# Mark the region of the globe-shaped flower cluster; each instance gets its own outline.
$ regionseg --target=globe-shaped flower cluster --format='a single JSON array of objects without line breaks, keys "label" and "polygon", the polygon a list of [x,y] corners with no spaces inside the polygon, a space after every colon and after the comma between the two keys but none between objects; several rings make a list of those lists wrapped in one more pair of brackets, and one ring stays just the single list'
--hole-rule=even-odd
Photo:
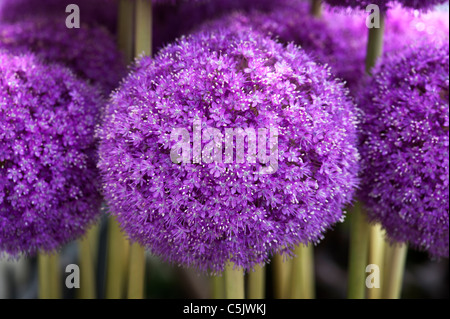
[{"label": "globe-shaped flower cluster", "polygon": [[84,79],[89,80],[92,84],[99,85],[104,94],[108,95],[110,91],[116,87],[121,79],[126,73],[126,68],[124,58],[117,48],[114,38],[103,28],[82,24],[79,29],[68,29],[64,23],[58,20],[53,20],[45,18],[35,18],[11,24],[2,24],[0,31],[0,49],[6,50],[14,54],[19,54],[30,51],[42,58],[49,63],[60,63],[71,68],[76,74]]},{"label": "globe-shaped flower cluster", "polygon": [[[249,29],[234,31],[230,29],[196,33],[164,48],[154,59],[143,57],[111,98],[99,134],[101,140],[99,166],[103,180],[105,198],[112,212],[128,235],[165,260],[206,271],[221,272],[228,260],[247,269],[268,260],[271,254],[285,250],[291,251],[293,245],[319,241],[327,229],[343,219],[343,207],[351,201],[357,181],[358,155],[356,147],[356,112],[342,83],[332,77],[329,69],[314,63],[305,52],[293,45],[284,46]],[[188,163],[173,163],[170,155],[176,141],[170,139],[174,129],[185,129],[195,144],[195,122],[205,135],[212,127],[223,133],[227,129],[266,129],[268,139],[270,128],[276,129],[278,156],[275,170],[270,174],[259,173],[266,167],[265,161],[224,162],[195,162],[192,155]],[[210,144],[204,134],[200,147],[203,153]],[[271,147],[270,158],[276,154]],[[213,145],[224,144],[216,140]],[[250,146],[245,147],[247,155]]]},{"label": "globe-shaped flower cluster", "polygon": [[[301,46],[315,61],[331,66],[332,70],[337,76],[345,81],[352,93],[356,96],[365,77],[365,63],[368,34],[366,23],[366,14],[356,11],[342,13],[327,9],[323,10],[322,18],[316,18],[309,13],[310,7],[309,2],[285,0],[283,4],[269,12],[262,12],[258,10],[253,10],[249,13],[236,12],[206,23],[199,28],[203,30],[218,28],[226,29],[231,28],[236,29],[249,27],[285,43],[293,42]],[[396,6],[387,12],[384,40],[384,51],[388,53],[400,51],[404,46],[412,44],[425,38],[430,41],[439,43],[448,40],[449,25],[447,12],[435,12],[415,14],[410,10]]]},{"label": "globe-shaped flower cluster", "polygon": [[61,24],[65,25],[65,20],[73,11],[66,12],[67,5],[74,4],[79,7],[80,15],[80,20],[83,24],[94,25],[101,25],[107,28],[110,32],[115,33],[117,25],[118,0],[30,0],[0,0],[0,22],[19,22],[39,17],[54,20],[59,20]]},{"label": "globe-shaped flower cluster", "polygon": [[381,10],[385,11],[392,7],[393,4],[399,3],[404,7],[417,9],[424,10],[428,10],[437,5],[447,2],[449,0],[385,0],[325,0],[329,5],[337,7],[346,7],[357,8],[365,10],[369,5],[373,4],[378,6]]},{"label": "globe-shaped flower cluster", "polygon": [[361,158],[362,172],[361,195],[367,207],[370,219],[381,222],[390,239],[401,242],[409,242],[413,247],[428,251],[431,255],[439,257],[448,257],[449,251],[449,77],[449,44],[438,46],[425,43],[418,47],[409,47],[399,54],[391,56],[375,68],[373,77],[359,100],[365,111],[361,128]]},{"label": "globe-shaped flower cluster", "polygon": [[22,254],[34,254],[40,250],[49,252],[82,235],[98,216],[101,199],[99,192],[99,182],[96,164],[97,157],[94,133],[102,103],[99,92],[78,79],[67,69],[57,65],[46,66],[41,60],[30,54],[15,56],[0,52],[0,251],[15,256]]}]

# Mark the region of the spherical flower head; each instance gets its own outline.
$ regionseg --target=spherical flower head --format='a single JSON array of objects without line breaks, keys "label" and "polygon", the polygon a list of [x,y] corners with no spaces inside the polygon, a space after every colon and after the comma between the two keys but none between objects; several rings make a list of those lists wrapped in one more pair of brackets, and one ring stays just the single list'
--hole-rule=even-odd
[{"label": "spherical flower head", "polygon": [[427,43],[422,46],[407,48],[399,54],[390,56],[374,70],[374,75],[362,95],[360,104],[364,107],[365,116],[361,128],[361,141],[362,175],[361,196],[367,206],[369,218],[373,221],[379,221],[386,230],[389,238],[399,242],[409,242],[413,247],[427,251],[434,257],[448,257],[449,251],[449,81],[448,73],[449,63],[449,45],[438,46]]},{"label": "spherical flower head", "polygon": [[418,12],[417,10],[405,9],[398,5],[389,10],[386,15],[386,26],[384,44],[386,52],[394,52],[401,51],[403,47],[408,46],[417,45],[424,41],[426,41],[433,45],[444,43],[448,45],[449,37],[449,10],[436,10],[424,13]]},{"label": "spherical flower head", "polygon": [[353,8],[365,10],[368,6],[373,4],[378,6],[382,11],[386,11],[390,8],[397,3],[401,4],[404,7],[424,10],[428,10],[436,6],[436,5],[445,3],[449,0],[393,0],[395,1],[389,0],[325,0],[328,5],[335,7]]},{"label": "spherical flower head", "polygon": [[82,24],[79,29],[68,29],[63,21],[40,18],[27,20],[23,22],[10,24],[2,24],[0,31],[0,48],[15,54],[30,51],[47,61],[53,63],[60,63],[71,68],[76,74],[84,79],[89,80],[92,84],[99,85],[106,96],[117,86],[122,77],[126,74],[125,60],[117,48],[114,38],[104,28],[89,26]]},{"label": "spherical flower head", "polygon": [[[273,11],[266,13],[256,10],[246,13],[237,12],[207,23],[200,27],[200,31],[212,28],[230,28],[237,29],[250,27],[285,43],[293,42],[299,45],[317,62],[330,65],[334,73],[346,82],[352,93],[357,94],[362,81],[365,77],[365,63],[368,33],[368,29],[366,25],[366,14],[357,11],[341,12],[325,9],[322,14],[322,18],[313,17],[309,12],[310,6],[309,2],[295,1],[285,3]],[[388,53],[397,51],[406,45],[410,45],[425,38],[434,42],[448,42],[448,13],[443,11],[424,13],[419,13],[397,6],[387,12],[384,40],[384,51]]]},{"label": "spherical flower head", "polygon": [[57,65],[48,66],[32,55],[12,56],[0,51],[0,251],[15,256],[22,254],[33,255],[39,251],[51,252],[66,243],[84,234],[86,230],[97,218],[101,202],[96,165],[96,144],[94,139],[95,127],[102,102],[97,91],[78,79],[67,69]]},{"label": "spherical flower head", "polygon": [[337,76],[346,81],[350,89],[356,87],[364,74],[365,41],[367,30],[364,17],[360,13],[355,13],[343,15],[329,10],[324,10],[322,19],[318,19],[310,14],[310,2],[292,1],[286,3],[278,8],[266,13],[258,10],[253,10],[248,14],[237,12],[207,23],[200,27],[200,31],[212,28],[227,28],[238,29],[250,27],[276,39],[286,44],[292,42],[300,46],[317,62],[330,65]]},{"label": "spherical flower head", "polygon": [[[101,140],[99,167],[103,178],[104,194],[111,211],[129,236],[163,259],[204,271],[221,272],[228,260],[246,269],[267,261],[274,252],[291,251],[294,245],[311,242],[316,243],[323,238],[324,232],[342,219],[344,205],[350,202],[357,182],[358,154],[356,147],[355,108],[342,84],[332,77],[329,69],[316,64],[300,49],[291,44],[286,47],[249,29],[240,31],[218,30],[193,34],[166,47],[153,59],[143,57],[111,98],[99,135]],[[233,129],[240,137],[248,129],[261,139],[258,154],[267,151],[265,145],[272,145],[266,159],[250,160],[246,157],[256,142],[244,143],[246,158],[241,162],[225,155],[210,161],[208,150],[211,145],[209,133],[223,138],[214,141],[214,148],[224,144],[227,129]],[[186,163],[175,164],[171,156],[178,139],[171,135],[179,130],[189,135],[190,154]]]},{"label": "spherical flower head", "polygon": [[396,0],[397,3],[400,3],[403,7],[407,8],[411,8],[420,10],[424,10],[426,11],[440,4],[443,4],[448,2],[448,0]]},{"label": "spherical flower head", "polygon": [[90,25],[101,25],[107,28],[110,32],[115,33],[117,25],[118,0],[44,0],[0,0],[0,22],[18,22],[39,17],[55,20],[59,20],[63,24],[71,12],[66,12],[67,5],[76,4],[80,10],[80,20],[84,23]]},{"label": "spherical flower head", "polygon": [[325,2],[329,5],[333,7],[344,8],[352,8],[365,10],[369,5],[373,4],[379,6],[381,10],[386,11],[389,7],[391,0],[325,0]]}]

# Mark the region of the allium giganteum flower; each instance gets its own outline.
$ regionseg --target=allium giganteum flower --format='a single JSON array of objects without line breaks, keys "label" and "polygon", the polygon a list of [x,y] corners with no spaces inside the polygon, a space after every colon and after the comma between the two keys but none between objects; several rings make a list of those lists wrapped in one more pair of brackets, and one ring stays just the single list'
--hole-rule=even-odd
[{"label": "allium giganteum flower", "polygon": [[389,57],[374,70],[374,77],[367,86],[360,103],[364,107],[365,115],[361,130],[362,183],[361,194],[367,206],[370,219],[380,221],[391,239],[401,242],[409,242],[413,247],[428,251],[433,256],[444,257],[449,255],[449,74],[449,51],[448,44],[440,46],[427,44],[423,46],[408,48],[398,55]]},{"label": "allium giganteum flower", "polygon": [[200,27],[203,31],[210,28],[243,28],[248,27],[273,37],[286,44],[292,42],[301,46],[317,62],[330,65],[335,74],[347,82],[350,89],[356,86],[364,75],[365,41],[367,30],[365,23],[365,18],[362,14],[343,15],[327,10],[323,12],[324,18],[318,19],[310,14],[310,3],[306,1],[294,1],[286,1],[277,8],[269,12],[262,12],[256,9],[247,14],[237,12],[209,22]]},{"label": "allium giganteum flower", "polygon": [[[355,11],[344,14],[327,9],[323,10],[322,18],[316,18],[309,13],[310,5],[307,1],[288,1],[270,12],[266,13],[255,10],[247,14],[236,12],[205,24],[201,29],[216,28],[235,28],[250,27],[278,39],[284,43],[294,42],[302,47],[315,61],[328,64],[336,75],[346,81],[352,93],[357,93],[361,82],[365,75],[365,63],[368,33],[366,22],[366,14]],[[387,12],[384,40],[384,52],[395,52],[406,46],[426,38],[430,41],[437,42],[448,41],[449,24],[448,19],[448,12],[435,12],[416,14],[411,10],[396,6]]]},{"label": "allium giganteum flower", "polygon": [[38,17],[55,20],[60,18],[64,22],[69,13],[66,13],[66,7],[71,4],[77,4],[80,10],[80,19],[83,24],[94,25],[101,25],[106,27],[110,32],[116,32],[116,26],[118,7],[118,0],[0,0],[0,22],[21,22]]},{"label": "allium giganteum flower", "polygon": [[99,93],[77,78],[67,69],[57,65],[47,66],[31,54],[16,57],[0,52],[0,251],[16,256],[22,253],[35,254],[38,250],[53,251],[63,244],[83,234],[87,228],[98,216],[101,199],[99,193],[98,176],[96,166],[96,150],[94,138],[94,131],[102,101]]},{"label": "allium giganteum flower", "polygon": [[388,8],[392,1],[390,0],[325,0],[323,1],[332,6],[339,7],[348,8],[353,8],[366,9],[366,7],[372,4],[374,4],[380,7],[380,9],[385,10]]},{"label": "allium giganteum flower", "polygon": [[[284,46],[246,29],[239,32],[225,30],[195,34],[166,47],[153,59],[143,57],[110,100],[100,134],[101,139],[99,167],[103,178],[105,196],[111,210],[130,237],[166,260],[205,271],[221,271],[228,260],[247,269],[266,261],[271,254],[300,243],[319,242],[326,230],[343,219],[342,208],[351,201],[358,171],[354,106],[349,100],[342,84],[331,77],[329,69],[316,64],[304,52],[293,45]],[[263,164],[259,162],[231,163],[172,163],[170,155],[174,142],[170,138],[174,128],[184,128],[192,135],[195,120],[201,121],[204,135],[208,127],[222,131],[226,128],[278,128],[278,168],[274,174],[258,174]],[[203,137],[201,149],[205,150],[208,140]]]},{"label": "allium giganteum flower", "polygon": [[53,20],[45,18],[36,18],[12,24],[6,24],[0,25],[0,48],[15,54],[31,51],[51,63],[60,63],[71,68],[78,75],[92,83],[100,86],[105,95],[117,86],[121,78],[125,75],[126,69],[123,57],[117,48],[115,39],[103,28],[82,24],[79,29],[68,29],[63,20]]},{"label": "allium giganteum flower", "polygon": [[449,0],[393,0],[395,1],[389,0],[324,0],[332,6],[341,7],[349,7],[363,9],[372,4],[378,5],[381,10],[385,11],[389,9],[393,4],[398,3],[405,7],[424,10],[428,10],[437,5],[447,2]]}]

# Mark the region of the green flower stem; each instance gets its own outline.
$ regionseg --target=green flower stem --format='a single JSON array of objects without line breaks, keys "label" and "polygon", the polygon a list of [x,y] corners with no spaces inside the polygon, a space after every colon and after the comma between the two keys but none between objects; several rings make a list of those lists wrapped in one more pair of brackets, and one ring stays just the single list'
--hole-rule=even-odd
[{"label": "green flower stem", "polygon": [[[127,0],[121,0],[121,9],[124,8],[122,26],[120,29],[119,43],[128,57],[137,56],[141,54],[152,55],[152,7],[151,0],[135,0],[133,4]],[[127,297],[130,299],[140,299],[144,298],[145,270],[145,249],[137,243],[133,243],[130,248],[130,252],[128,268],[128,289]],[[129,35],[134,30],[134,51],[129,39],[133,39]],[[134,29],[130,18],[133,17],[133,7],[134,9]]]},{"label": "green flower stem", "polygon": [[148,55],[152,55],[152,7],[151,0],[136,0],[135,11],[135,55],[138,56],[142,54]]},{"label": "green flower stem", "polygon": [[314,249],[312,245],[304,246],[301,243],[295,250],[296,257],[292,262],[291,279],[291,299],[312,299],[315,297],[314,264]]},{"label": "green flower stem", "polygon": [[273,275],[274,297],[277,299],[284,299],[288,298],[289,294],[289,284],[290,278],[289,278],[291,270],[291,263],[283,260],[283,256],[278,254],[273,257]]},{"label": "green flower stem", "polygon": [[224,275],[220,276],[216,275],[210,278],[211,286],[211,295],[212,299],[224,299],[225,295],[224,290]]},{"label": "green flower stem", "polygon": [[383,53],[383,44],[385,24],[385,15],[382,13],[380,13],[380,28],[369,28],[369,36],[367,48],[366,59],[366,73],[371,74],[372,69],[375,65],[378,59]]},{"label": "green flower stem", "polygon": [[128,299],[144,299],[145,270],[146,263],[145,260],[145,250],[142,246],[137,243],[131,245],[129,264],[128,290]]},{"label": "green flower stem", "polygon": [[381,299],[381,294],[384,271],[384,262],[385,238],[385,233],[380,224],[370,225],[369,251],[369,259],[368,264],[373,264],[377,266],[380,270],[379,274],[380,278],[379,277],[380,288],[372,287],[374,288],[367,288],[367,299]]},{"label": "green flower stem", "polygon": [[49,264],[50,276],[51,294],[51,298],[54,299],[60,299],[62,296],[61,274],[61,272],[59,263],[60,261],[58,252],[53,254],[49,256],[50,261]]},{"label": "green flower stem", "polygon": [[392,245],[386,245],[385,254],[385,279],[383,283],[383,292],[382,297],[385,299],[399,299],[401,295],[401,290],[403,282],[404,272],[406,260],[407,252],[407,244],[401,243],[396,243]]},{"label": "green flower stem", "polygon": [[234,268],[234,265],[230,262],[226,267],[224,274],[225,284],[225,299],[244,299],[244,277],[243,270],[241,269]]},{"label": "green flower stem", "polygon": [[96,251],[95,247],[97,244],[98,226],[95,226],[90,229],[85,237],[79,240],[80,262],[80,282],[79,297],[82,299],[96,299],[95,276],[95,269],[96,259],[95,261]]},{"label": "green flower stem", "polygon": [[348,288],[348,299],[365,299],[365,289],[366,269],[368,258],[369,226],[365,214],[362,210],[360,203],[356,203],[349,215],[351,232],[350,235],[349,269]]},{"label": "green flower stem", "polygon": [[127,62],[131,62],[134,56],[133,39],[133,31],[134,9],[134,2],[131,0],[120,0],[118,10],[118,47],[123,53],[125,57]]},{"label": "green flower stem", "polygon": [[[378,59],[383,53],[383,47],[385,24],[385,14],[380,12],[380,23],[379,28],[370,28],[369,33],[366,57],[366,73],[371,75],[373,67],[375,66]],[[384,246],[385,248],[384,234],[379,224],[374,225],[370,225],[368,230],[370,234],[369,241],[369,255],[368,264],[374,264],[378,266],[380,270],[380,276],[383,277],[384,273],[383,267],[384,263]],[[367,297],[370,299],[377,299],[381,297],[381,288],[374,288],[367,289]],[[380,282],[383,283],[382,278],[380,278]]]},{"label": "green flower stem", "polygon": [[42,299],[51,299],[50,277],[49,266],[49,256],[40,253],[38,256],[38,260],[39,282],[39,298]]},{"label": "green flower stem", "polygon": [[112,216],[109,221],[108,241],[107,254],[108,258],[107,263],[108,266],[107,271],[106,296],[107,299],[119,299],[123,297],[125,282],[126,266],[128,242],[122,233],[118,223]]},{"label": "green flower stem", "polygon": [[311,14],[316,17],[321,17],[322,15],[322,0],[311,0]]},{"label": "green flower stem", "polygon": [[262,266],[256,265],[254,271],[250,271],[248,275],[248,291],[247,298],[250,299],[264,299],[265,297],[265,267],[260,267]]},{"label": "green flower stem", "polygon": [[59,262],[59,255],[55,253],[50,255],[43,253],[39,253],[38,257],[39,287],[39,299],[60,299],[61,297],[60,275]]}]

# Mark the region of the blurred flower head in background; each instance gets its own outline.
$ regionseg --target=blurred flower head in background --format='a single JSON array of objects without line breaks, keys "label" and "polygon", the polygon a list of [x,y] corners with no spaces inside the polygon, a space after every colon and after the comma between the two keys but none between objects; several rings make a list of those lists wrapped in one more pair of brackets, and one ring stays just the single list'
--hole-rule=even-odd
[{"label": "blurred flower head in background", "polygon": [[354,8],[365,10],[369,5],[377,5],[382,11],[386,11],[391,8],[397,4],[401,4],[403,7],[408,8],[418,9],[426,11],[429,10],[439,4],[445,3],[449,0],[323,0],[328,4],[335,7]]},{"label": "blurred flower head in background", "polygon": [[362,173],[360,193],[368,209],[369,218],[374,221],[379,221],[386,230],[389,238],[399,242],[409,242],[413,247],[428,251],[432,256],[448,257],[449,251],[449,85],[449,46],[425,43],[420,46],[407,47],[396,55],[390,55],[375,68],[373,77],[363,91],[360,103],[364,111],[363,122],[361,126],[361,157]]},{"label": "blurred flower head in background", "polygon": [[64,20],[56,20],[42,17],[40,18],[30,18],[24,21],[10,24],[4,23],[0,25],[0,49],[6,50],[13,54],[18,54],[30,51],[50,63],[59,63],[70,68],[79,76],[93,84],[99,86],[106,97],[118,84],[127,71],[123,55],[117,48],[115,39],[107,30],[102,27],[84,24],[78,29],[68,29],[65,25]]},{"label": "blurred flower head in background", "polygon": [[[356,96],[365,76],[365,66],[366,50],[368,39],[368,30],[366,24],[366,13],[354,11],[341,12],[325,9],[320,18],[314,17],[309,13],[310,5],[307,1],[287,1],[282,5],[268,13],[257,10],[253,10],[247,13],[236,12],[204,24],[201,28],[205,30],[212,28],[236,28],[249,27],[277,39],[286,44],[292,42],[301,46],[315,61],[331,66],[332,72],[345,81],[352,94]],[[386,53],[398,51],[403,47],[426,39],[431,42],[448,42],[449,32],[448,11],[435,11],[425,14],[420,14],[412,10],[397,6],[387,13],[384,41],[384,49]],[[299,21],[303,22],[299,28]]]},{"label": "blurred flower head in background", "polygon": [[99,216],[101,200],[96,165],[96,145],[94,137],[94,130],[103,101],[97,91],[78,79],[66,68],[56,65],[46,65],[38,58],[31,54],[13,56],[1,51],[0,56],[0,228],[0,251],[16,256],[20,254],[35,254],[40,250],[50,252],[84,234],[87,229]]},{"label": "blurred flower head in background", "polygon": [[118,0],[0,0],[0,21],[13,23],[25,21],[29,19],[42,18],[53,21],[58,20],[63,21],[67,18],[66,7],[70,4],[75,4],[79,6],[81,15],[81,21],[85,24],[91,25],[92,24],[96,26],[101,25],[105,27],[112,33],[116,33],[117,24]]}]

